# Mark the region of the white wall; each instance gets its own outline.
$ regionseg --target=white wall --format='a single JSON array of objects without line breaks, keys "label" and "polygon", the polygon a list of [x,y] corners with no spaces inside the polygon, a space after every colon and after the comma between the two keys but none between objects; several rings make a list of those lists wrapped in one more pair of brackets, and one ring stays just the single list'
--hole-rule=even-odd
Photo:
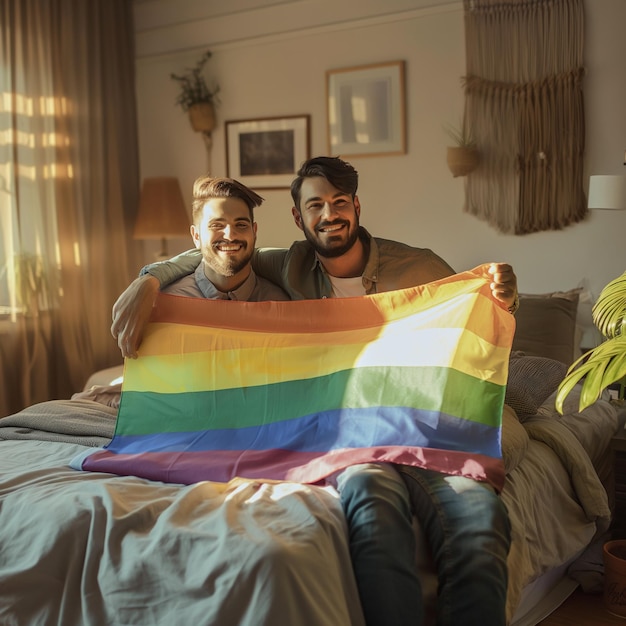
[{"label": "white wall", "polygon": [[[214,175],[226,175],[223,121],[282,115],[311,114],[312,123],[312,156],[327,154],[325,72],[329,69],[403,59],[407,67],[408,154],[400,156],[349,158],[360,174],[361,222],[374,234],[434,249],[459,271],[493,259],[510,262],[516,270],[520,291],[537,293],[586,285],[596,297],[607,282],[626,270],[626,212],[593,211],[585,222],[564,229],[522,236],[502,235],[485,223],[463,213],[463,179],[453,179],[444,161],[448,138],[441,128],[445,123],[459,124],[463,110],[464,32],[462,3],[442,0],[286,0],[135,0],[137,47],[137,88],[142,176],[165,174],[178,176],[188,201],[193,180],[210,169]],[[585,81],[587,139],[586,174],[626,174],[623,160],[626,147],[626,74],[623,57],[623,26],[626,22],[625,0],[587,0],[585,52],[587,74]],[[193,132],[185,114],[174,104],[178,85],[168,75],[193,65],[206,48],[213,52],[205,73],[221,86],[221,103],[209,162],[201,136]],[[288,191],[261,191],[267,202],[257,212],[260,245],[285,246],[301,236],[290,218],[291,202]],[[186,239],[170,242],[171,253],[188,248]]]}]

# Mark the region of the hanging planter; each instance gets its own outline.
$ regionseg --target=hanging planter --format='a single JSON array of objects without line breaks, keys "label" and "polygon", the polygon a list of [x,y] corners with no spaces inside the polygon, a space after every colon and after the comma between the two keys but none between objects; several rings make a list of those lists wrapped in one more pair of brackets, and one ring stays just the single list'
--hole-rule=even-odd
[{"label": "hanging planter", "polygon": [[208,102],[202,102],[191,105],[188,110],[189,120],[194,131],[199,132],[211,132],[215,126],[215,112],[213,104]]},{"label": "hanging planter", "polygon": [[447,163],[450,170],[454,177],[465,176],[474,171],[478,166],[480,162],[480,155],[474,138],[471,132],[464,125],[461,131],[452,126],[448,125],[444,127],[446,132],[454,141],[458,145],[447,147]]},{"label": "hanging planter", "polygon": [[181,90],[176,101],[184,111],[188,113],[192,128],[197,132],[209,133],[215,128],[215,104],[219,103],[217,95],[220,87],[214,84],[212,88],[209,88],[202,74],[205,64],[211,56],[211,51],[206,51],[195,66],[189,69],[183,74],[170,74],[171,78],[179,83]]},{"label": "hanging planter", "polygon": [[465,176],[474,171],[478,166],[480,162],[480,155],[477,147],[465,146],[451,146],[447,148],[447,163],[450,170],[454,177]]}]

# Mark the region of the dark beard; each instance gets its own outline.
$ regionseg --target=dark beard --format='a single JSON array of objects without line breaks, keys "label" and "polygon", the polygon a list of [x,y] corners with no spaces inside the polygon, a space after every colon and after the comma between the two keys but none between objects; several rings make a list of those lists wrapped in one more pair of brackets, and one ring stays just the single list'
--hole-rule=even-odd
[{"label": "dark beard", "polygon": [[355,244],[358,238],[359,225],[357,220],[355,229],[349,236],[348,240],[342,245],[337,247],[331,246],[325,246],[309,232],[309,230],[305,228],[303,230],[305,237],[314,249],[318,256],[325,258],[336,258],[341,256],[348,252]]}]

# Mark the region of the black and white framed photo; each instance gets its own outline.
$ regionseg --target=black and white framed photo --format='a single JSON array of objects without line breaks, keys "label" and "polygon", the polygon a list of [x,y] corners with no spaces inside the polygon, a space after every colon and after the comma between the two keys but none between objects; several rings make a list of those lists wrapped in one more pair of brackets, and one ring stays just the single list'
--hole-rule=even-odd
[{"label": "black and white framed photo", "polygon": [[289,188],[301,164],[310,157],[310,115],[297,115],[279,117],[226,121],[226,149],[227,175],[254,189],[276,189]]}]

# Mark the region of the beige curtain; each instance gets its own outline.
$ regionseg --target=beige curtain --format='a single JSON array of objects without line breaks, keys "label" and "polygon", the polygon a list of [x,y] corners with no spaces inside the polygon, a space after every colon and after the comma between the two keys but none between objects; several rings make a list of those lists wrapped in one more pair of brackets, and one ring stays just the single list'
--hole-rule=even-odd
[{"label": "beige curtain", "polygon": [[519,234],[558,229],[583,219],[587,211],[583,183],[583,162],[585,133],[582,83],[583,77],[583,0],[464,0],[467,75],[465,79],[466,104],[464,122],[476,138],[481,155],[481,166],[466,179],[466,211],[486,221],[502,232]]},{"label": "beige curtain", "polygon": [[0,0],[0,269],[0,416],[8,415],[28,405],[49,399],[70,397],[94,370],[122,362],[119,351],[109,331],[112,304],[130,280],[139,260],[130,257],[129,235],[136,211],[139,186],[135,98],[132,4],[127,0]]}]

